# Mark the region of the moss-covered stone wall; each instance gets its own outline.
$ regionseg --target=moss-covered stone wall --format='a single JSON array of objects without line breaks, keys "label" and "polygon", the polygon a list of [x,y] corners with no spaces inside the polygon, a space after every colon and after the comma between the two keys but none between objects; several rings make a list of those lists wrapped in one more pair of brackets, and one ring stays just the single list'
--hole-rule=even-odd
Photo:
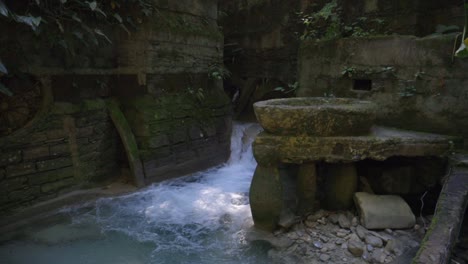
[{"label": "moss-covered stone wall", "polygon": [[79,103],[50,102],[43,111],[28,125],[8,136],[0,138],[0,212],[4,214],[16,209],[54,198],[61,194],[82,188],[90,187],[98,183],[102,183],[119,175],[118,167],[118,140],[117,135],[108,116],[104,101],[100,99],[84,100]]},{"label": "moss-covered stone wall", "polygon": [[[19,69],[38,79],[45,80],[42,86],[48,93],[42,95],[46,102],[35,118],[24,127],[0,139],[0,214],[8,214],[19,208],[50,199],[71,191],[115,181],[122,173],[121,167],[129,167],[122,142],[110,117],[106,104],[108,100],[114,100],[124,114],[139,148],[133,152],[142,164],[145,184],[176,176],[180,176],[216,165],[226,160],[229,154],[231,119],[230,101],[223,92],[222,82],[212,75],[222,69],[223,36],[217,25],[217,0],[193,0],[173,1],[155,0],[156,12],[133,34],[112,34],[117,38],[112,46],[88,50],[79,56],[71,57],[59,52],[37,51],[26,65],[17,65]],[[15,59],[1,50],[0,55],[5,63]],[[33,44],[35,37],[29,34],[26,38]],[[0,38],[0,43],[7,42],[4,38]]]},{"label": "moss-covered stone wall", "polygon": [[301,48],[299,58],[299,77],[300,87],[297,96],[327,96],[361,98],[376,102],[379,107],[377,114],[377,119],[380,124],[408,129],[454,135],[468,136],[468,77],[467,73],[468,61],[453,57],[453,48],[456,35],[450,34],[420,38],[409,36],[395,36],[360,38],[351,38],[317,42],[313,41],[303,42]]}]

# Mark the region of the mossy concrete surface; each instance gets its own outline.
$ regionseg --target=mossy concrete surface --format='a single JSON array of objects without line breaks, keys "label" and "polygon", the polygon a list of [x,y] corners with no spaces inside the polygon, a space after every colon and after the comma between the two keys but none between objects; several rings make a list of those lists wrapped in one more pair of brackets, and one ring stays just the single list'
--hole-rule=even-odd
[{"label": "mossy concrete surface", "polygon": [[277,135],[298,135],[321,136],[347,136],[364,135],[368,134],[376,116],[377,106],[370,102],[344,98],[290,98],[288,99],[274,99],[255,103],[254,108],[257,119],[264,129],[268,132]]},{"label": "mossy concrete surface", "polygon": [[452,166],[450,172],[446,178],[438,200],[434,216],[428,231],[422,242],[418,252],[412,263],[417,264],[429,264],[450,263],[450,254],[458,238],[460,230],[468,203],[468,163],[466,163],[468,155],[464,154],[459,154],[452,158]]},{"label": "mossy concrete surface", "polygon": [[132,176],[134,183],[137,187],[142,187],[145,185],[144,178],[144,174],[141,161],[139,155],[138,147],[135,138],[129,125],[117,102],[114,100],[110,100],[107,104],[109,111],[110,116],[118,132],[124,146],[126,154],[129,164]]},{"label": "mossy concrete surface", "polygon": [[307,162],[323,161],[332,163],[337,162],[353,162],[366,159],[383,160],[393,156],[415,157],[426,156],[447,156],[456,143],[458,138],[448,136],[407,131],[397,129],[381,127],[373,127],[369,136],[342,137],[319,137],[297,136],[279,136],[263,132],[258,136],[254,142],[253,149],[255,158],[259,164],[277,164],[280,162],[301,164]]}]

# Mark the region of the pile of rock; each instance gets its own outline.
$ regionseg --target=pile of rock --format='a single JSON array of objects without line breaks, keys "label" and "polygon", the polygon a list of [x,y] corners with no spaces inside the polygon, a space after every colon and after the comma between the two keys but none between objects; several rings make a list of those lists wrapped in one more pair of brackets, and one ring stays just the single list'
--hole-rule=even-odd
[{"label": "pile of rock", "polygon": [[[394,230],[388,229],[376,231],[369,230],[362,226],[358,217],[349,211],[343,212],[330,212],[321,210],[288,227],[286,226],[271,236],[258,234],[251,236],[252,240],[256,239],[267,240],[275,247],[268,252],[273,263],[380,263],[397,263],[403,259],[406,252],[416,253],[425,230],[416,224],[413,228],[404,230]],[[400,263],[410,262],[411,255],[408,260]]]}]

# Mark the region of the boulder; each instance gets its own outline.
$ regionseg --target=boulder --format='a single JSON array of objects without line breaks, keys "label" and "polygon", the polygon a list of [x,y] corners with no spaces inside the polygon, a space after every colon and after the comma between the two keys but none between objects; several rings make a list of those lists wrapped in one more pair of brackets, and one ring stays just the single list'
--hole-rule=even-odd
[{"label": "boulder", "polygon": [[360,192],[354,194],[354,198],[355,203],[360,215],[360,221],[363,226],[368,229],[387,229],[385,228],[397,229],[412,228],[415,224],[415,217],[407,203],[399,196],[391,195],[376,195]]}]

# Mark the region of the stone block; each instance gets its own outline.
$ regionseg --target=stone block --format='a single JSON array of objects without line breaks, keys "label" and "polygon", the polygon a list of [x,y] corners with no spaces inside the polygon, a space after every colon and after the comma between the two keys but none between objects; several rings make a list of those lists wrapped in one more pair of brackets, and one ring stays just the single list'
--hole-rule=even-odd
[{"label": "stone block", "polygon": [[3,166],[20,162],[21,160],[21,151],[19,150],[14,151],[1,153],[0,154],[0,166]]},{"label": "stone block", "polygon": [[80,138],[88,137],[93,135],[95,131],[94,130],[93,126],[89,126],[87,127],[78,128],[77,130],[77,134],[76,136]]},{"label": "stone block", "polygon": [[54,130],[50,130],[46,132],[47,139],[49,140],[53,140],[66,138],[68,137],[68,133],[63,129],[56,129]]},{"label": "stone block", "polygon": [[190,139],[194,140],[196,139],[203,138],[204,136],[204,134],[202,130],[198,127],[193,125],[193,126],[190,127],[189,131],[189,135]]},{"label": "stone block", "polygon": [[74,168],[72,167],[67,167],[65,168],[57,169],[55,170],[38,173],[32,174],[27,177],[29,185],[40,185],[46,183],[54,182],[60,179],[73,177],[74,175]]},{"label": "stone block", "polygon": [[156,135],[149,138],[147,142],[147,146],[142,146],[144,149],[144,147],[153,148],[158,148],[169,145],[169,138],[167,135],[161,134],[160,135]]},{"label": "stone block", "polygon": [[15,178],[7,179],[1,182],[0,187],[0,192],[3,193],[7,193],[11,191],[21,189],[27,187],[27,178],[25,177],[19,177]]},{"label": "stone block", "polygon": [[6,177],[6,173],[5,169],[0,169],[0,181],[1,181]]},{"label": "stone block", "polygon": [[37,185],[36,187],[30,187],[19,190],[9,192],[8,194],[9,200],[15,202],[20,201],[31,200],[40,195],[40,189]]},{"label": "stone block", "polygon": [[48,160],[36,162],[38,172],[39,171],[45,171],[72,166],[72,161],[70,157],[61,157],[63,158],[59,158]]},{"label": "stone block", "polygon": [[26,160],[30,160],[41,159],[46,158],[50,156],[49,148],[46,144],[46,146],[42,146],[33,148],[30,148],[23,150],[23,159]]},{"label": "stone block", "polygon": [[74,178],[66,178],[68,179],[63,179],[59,181],[50,183],[42,184],[40,188],[42,193],[47,193],[59,191],[61,189],[66,188],[72,186],[75,182]]},{"label": "stone block", "polygon": [[6,167],[6,172],[7,178],[16,177],[18,176],[30,174],[35,172],[36,171],[36,167],[34,162],[29,162],[25,163],[22,163],[18,164],[10,165]]},{"label": "stone block", "polygon": [[174,144],[185,142],[187,139],[187,134],[185,128],[186,127],[178,127],[173,130],[171,136],[170,134],[171,143]]},{"label": "stone block", "polygon": [[407,203],[399,196],[391,195],[376,195],[360,192],[354,194],[354,202],[359,212],[361,225],[368,229],[397,229],[412,228],[415,224],[415,217]]},{"label": "stone block", "polygon": [[63,144],[51,145],[49,148],[51,157],[52,156],[57,156],[70,155],[70,146],[68,143],[64,143]]}]

